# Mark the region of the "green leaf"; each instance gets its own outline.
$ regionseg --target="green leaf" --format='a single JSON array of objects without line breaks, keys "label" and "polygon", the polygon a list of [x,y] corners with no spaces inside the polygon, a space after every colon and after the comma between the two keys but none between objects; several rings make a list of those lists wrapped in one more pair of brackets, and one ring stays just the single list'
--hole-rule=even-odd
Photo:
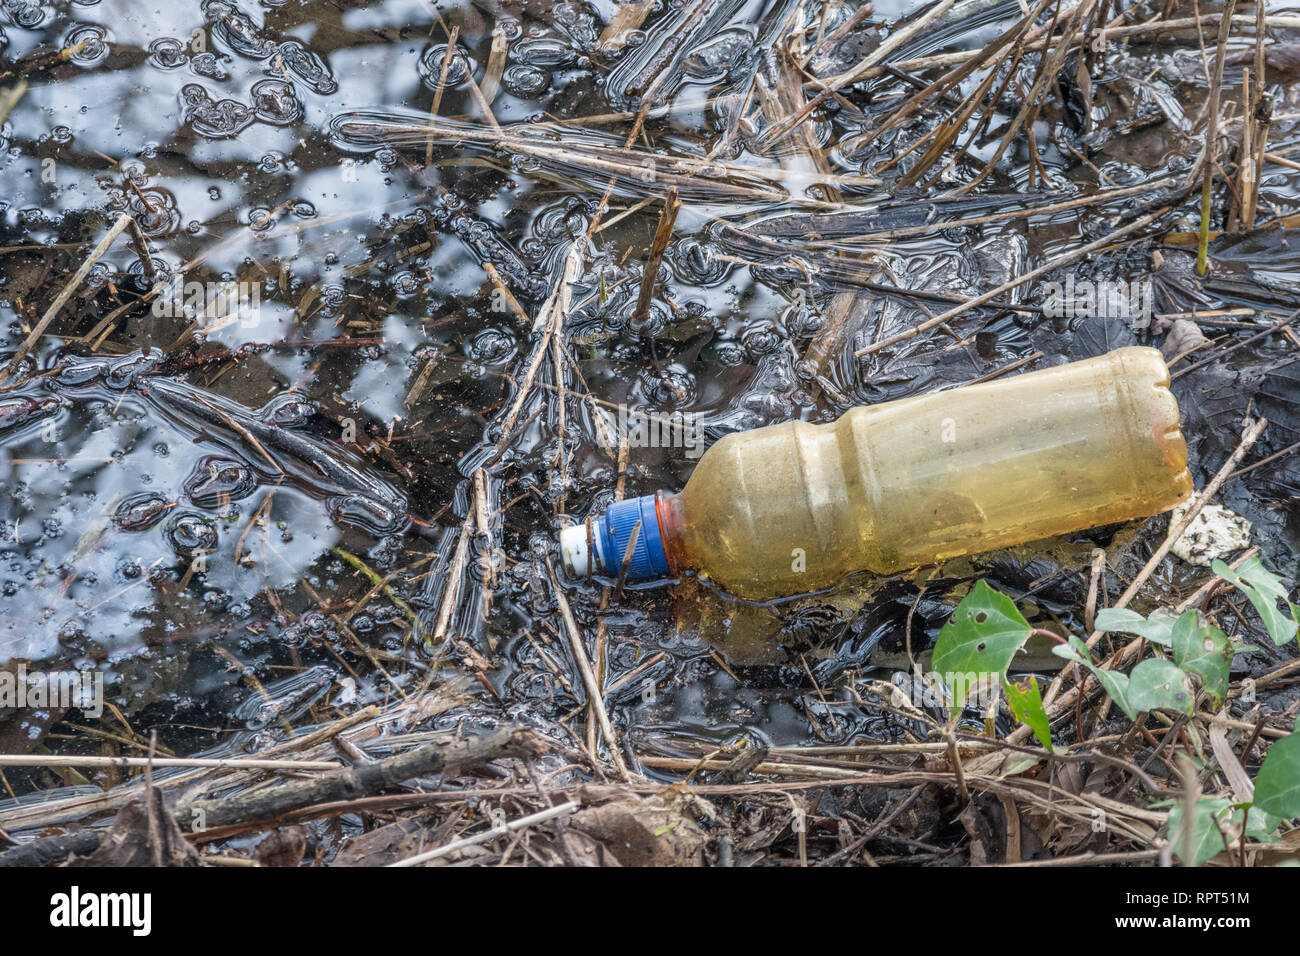
[{"label": "green leaf", "polygon": [[1009,754],[1006,761],[998,772],[998,777],[1004,779],[1020,774],[1042,762],[1040,758],[1025,754]]},{"label": "green leaf", "polygon": [[1178,831],[1188,803],[1180,799],[1170,811],[1168,822],[1168,834],[1173,843],[1173,850],[1180,860],[1193,866],[1199,866],[1227,848],[1216,820],[1222,815],[1226,816],[1232,806],[1229,800],[1221,798],[1201,797],[1194,806],[1191,818],[1192,839],[1190,859],[1185,855],[1188,851],[1187,835]]},{"label": "green leaf", "polygon": [[1097,612],[1095,619],[1095,628],[1101,631],[1131,633],[1145,638],[1150,642],[1168,647],[1171,643],[1171,632],[1175,618],[1163,616],[1153,616],[1149,619],[1134,611],[1127,609],[1108,608]]},{"label": "green leaf", "polygon": [[1275,842],[1280,838],[1276,832],[1281,822],[1281,818],[1268,813],[1255,805],[1238,806],[1229,819],[1233,825],[1240,825],[1242,821],[1244,812],[1246,822],[1245,835],[1260,842]]},{"label": "green leaf", "polygon": [[1277,817],[1289,819],[1300,816],[1300,735],[1294,733],[1272,744],[1256,778],[1254,806]]},{"label": "green leaf", "polygon": [[[1295,638],[1300,627],[1296,622],[1300,617],[1300,607],[1290,602],[1286,591],[1278,577],[1266,569],[1258,558],[1252,557],[1235,570],[1217,558],[1212,565],[1213,572],[1235,586],[1245,594],[1260,615],[1275,645],[1281,646]],[[1286,605],[1289,617],[1280,610],[1277,605],[1279,600]]]},{"label": "green leaf", "polygon": [[941,631],[932,655],[932,668],[953,690],[952,713],[960,711],[971,688],[991,678],[1003,679],[1015,654],[1029,637],[1032,629],[1009,598],[992,588],[982,579],[959,604]]},{"label": "green leaf", "polygon": [[1009,705],[1016,719],[1030,727],[1039,741],[1049,752],[1053,751],[1050,735],[1050,727],[1036,679],[1030,675],[1027,690],[1022,690],[1016,685],[1006,681],[1004,687]]},{"label": "green leaf", "polygon": [[1174,663],[1185,672],[1199,675],[1204,690],[1213,697],[1215,709],[1220,708],[1226,697],[1230,680],[1230,666],[1235,653],[1235,648],[1224,632],[1217,627],[1201,623],[1195,611],[1188,611],[1178,618],[1172,630],[1173,654]]},{"label": "green leaf", "polygon": [[1127,690],[1129,707],[1134,711],[1129,715],[1132,720],[1141,712],[1162,709],[1176,710],[1190,716],[1193,712],[1194,699],[1185,673],[1171,661],[1163,659],[1147,659],[1136,665],[1130,673]]},{"label": "green leaf", "polygon": [[1074,635],[1067,635],[1068,644],[1054,646],[1052,650],[1054,654],[1087,667],[1097,678],[1107,693],[1131,720],[1136,720],[1141,710],[1132,708],[1129,702],[1129,677],[1125,674],[1097,667],[1092,662],[1085,643]]}]

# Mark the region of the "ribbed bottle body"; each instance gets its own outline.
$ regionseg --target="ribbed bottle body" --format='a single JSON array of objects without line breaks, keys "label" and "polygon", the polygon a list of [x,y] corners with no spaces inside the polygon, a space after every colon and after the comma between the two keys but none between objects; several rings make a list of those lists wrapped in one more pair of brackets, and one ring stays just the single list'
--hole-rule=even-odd
[{"label": "ribbed bottle body", "polygon": [[1155,349],[1126,348],[1101,357],[995,381],[852,410],[830,425],[788,423],[724,437],[705,453],[674,508],[680,522],[672,548],[677,566],[699,569],[740,597],[762,599],[821,589],[860,569],[885,573],[1161,512],[1184,500],[1193,490],[1166,364]]}]

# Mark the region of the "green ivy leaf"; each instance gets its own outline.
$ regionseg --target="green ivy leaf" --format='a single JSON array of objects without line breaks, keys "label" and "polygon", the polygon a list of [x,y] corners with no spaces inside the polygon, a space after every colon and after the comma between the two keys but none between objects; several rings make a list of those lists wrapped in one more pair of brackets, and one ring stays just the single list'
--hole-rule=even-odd
[{"label": "green ivy leaf", "polygon": [[1032,630],[1011,599],[992,588],[981,579],[958,605],[949,621],[942,629],[932,654],[932,668],[953,688],[952,713],[960,711],[973,684],[968,679],[949,679],[954,676],[971,675],[977,680],[992,678],[1003,679],[1014,656],[1028,638]]},{"label": "green ivy leaf", "polygon": [[1222,814],[1225,818],[1231,809],[1231,801],[1221,798],[1201,797],[1194,805],[1190,824],[1192,829],[1191,858],[1187,858],[1188,845],[1185,833],[1179,833],[1180,825],[1187,806],[1186,801],[1178,800],[1170,811],[1168,821],[1168,834],[1173,843],[1173,852],[1185,863],[1198,867],[1226,849],[1225,841],[1216,821]]},{"label": "green ivy leaf", "polygon": [[1178,618],[1172,631],[1173,661],[1184,672],[1199,675],[1204,690],[1212,696],[1215,708],[1220,708],[1226,697],[1230,680],[1230,666],[1236,649],[1223,631],[1211,625],[1201,623],[1195,611],[1188,611]]},{"label": "green ivy leaf", "polygon": [[1129,675],[1128,688],[1128,703],[1134,712],[1129,715],[1133,720],[1140,712],[1161,709],[1175,710],[1190,716],[1193,712],[1194,699],[1185,674],[1173,661],[1162,659],[1146,659],[1135,666]]},{"label": "green ivy leaf", "polygon": [[1267,755],[1256,778],[1254,806],[1278,817],[1287,819],[1300,816],[1300,735],[1293,733],[1288,736],[1271,744]]},{"label": "green ivy leaf", "polygon": [[1141,711],[1132,708],[1128,700],[1129,677],[1125,674],[1097,667],[1092,661],[1085,643],[1075,635],[1067,635],[1067,645],[1058,645],[1052,648],[1053,653],[1067,660],[1075,662],[1089,669],[1097,678],[1109,696],[1133,721]]},{"label": "green ivy leaf", "polygon": [[1192,714],[1193,699],[1185,674],[1171,661],[1160,659],[1143,660],[1128,675],[1093,665],[1083,640],[1072,635],[1067,638],[1068,644],[1054,647],[1053,652],[1057,655],[1085,666],[1094,674],[1112,699],[1132,721],[1144,711],[1159,709],[1170,709]]},{"label": "green ivy leaf", "polygon": [[[1295,638],[1300,627],[1297,622],[1300,617],[1300,607],[1290,602],[1286,590],[1277,576],[1266,569],[1258,558],[1252,557],[1235,570],[1217,558],[1212,565],[1213,572],[1235,586],[1245,594],[1260,615],[1275,645],[1281,646]],[[1286,606],[1289,617],[1278,608],[1278,600]]]},{"label": "green ivy leaf", "polygon": [[1246,822],[1245,835],[1259,842],[1275,842],[1281,838],[1276,832],[1281,822],[1281,818],[1268,813],[1255,805],[1237,806],[1230,818],[1230,822],[1235,826],[1239,826],[1242,821],[1244,812]]},{"label": "green ivy leaf", "polygon": [[1035,678],[1031,675],[1028,679],[1028,688],[1024,690],[1009,681],[1003,684],[1010,707],[1016,719],[1030,727],[1039,741],[1049,752],[1053,751],[1050,733],[1050,724],[1044,708],[1040,692]]},{"label": "green ivy leaf", "polygon": [[1153,643],[1168,647],[1171,643],[1171,633],[1175,619],[1172,617],[1154,616],[1149,619],[1134,611],[1127,609],[1108,608],[1097,612],[1095,619],[1095,628],[1101,631],[1131,633],[1142,637]]}]

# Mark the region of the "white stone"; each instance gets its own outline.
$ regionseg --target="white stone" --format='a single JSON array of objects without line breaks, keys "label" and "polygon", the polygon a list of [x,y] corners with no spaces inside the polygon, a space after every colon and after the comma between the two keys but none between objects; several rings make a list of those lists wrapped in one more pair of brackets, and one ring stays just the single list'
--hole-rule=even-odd
[{"label": "white stone", "polygon": [[[1224,559],[1250,545],[1251,523],[1243,517],[1217,504],[1207,504],[1193,520],[1187,529],[1171,547],[1172,553],[1193,565],[1209,567],[1215,559]],[[1170,528],[1179,523],[1188,511],[1189,504],[1176,506],[1170,513]]]}]

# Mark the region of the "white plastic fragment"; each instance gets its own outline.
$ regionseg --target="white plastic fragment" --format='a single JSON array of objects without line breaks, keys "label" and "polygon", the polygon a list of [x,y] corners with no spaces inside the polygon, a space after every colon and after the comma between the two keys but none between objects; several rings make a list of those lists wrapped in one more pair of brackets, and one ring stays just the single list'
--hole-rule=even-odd
[{"label": "white plastic fragment", "polygon": [[[1243,517],[1217,504],[1207,504],[1193,520],[1187,529],[1171,547],[1171,552],[1194,566],[1209,567],[1215,559],[1224,559],[1250,545],[1251,523]],[[1179,523],[1186,514],[1189,506],[1185,504],[1175,507],[1170,513],[1171,527]]]}]

